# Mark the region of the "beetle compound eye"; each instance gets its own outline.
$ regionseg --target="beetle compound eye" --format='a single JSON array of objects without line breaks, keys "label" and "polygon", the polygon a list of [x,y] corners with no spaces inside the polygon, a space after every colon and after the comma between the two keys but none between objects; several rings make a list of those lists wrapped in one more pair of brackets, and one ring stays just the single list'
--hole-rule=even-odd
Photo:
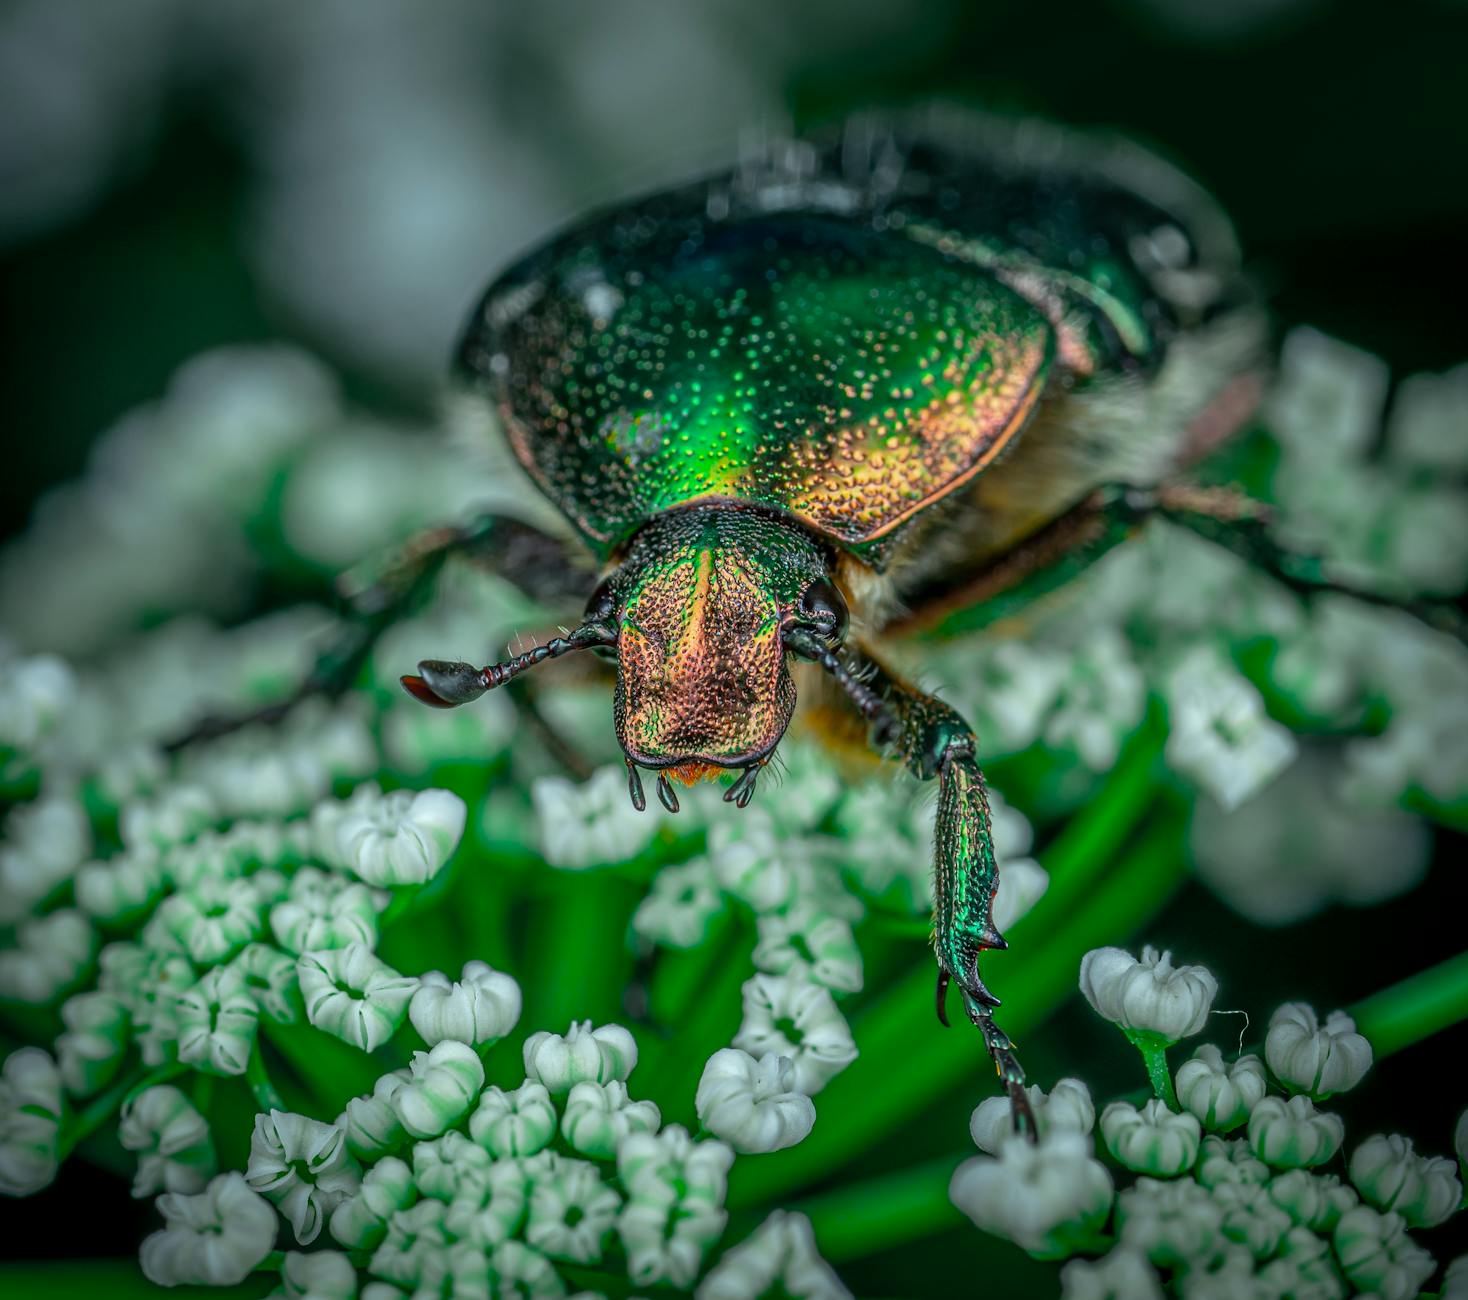
[{"label": "beetle compound eye", "polygon": [[849,619],[849,613],[845,600],[834,584],[824,578],[813,583],[802,596],[801,611],[803,616],[819,626],[821,630],[833,639],[839,639],[845,632]]}]

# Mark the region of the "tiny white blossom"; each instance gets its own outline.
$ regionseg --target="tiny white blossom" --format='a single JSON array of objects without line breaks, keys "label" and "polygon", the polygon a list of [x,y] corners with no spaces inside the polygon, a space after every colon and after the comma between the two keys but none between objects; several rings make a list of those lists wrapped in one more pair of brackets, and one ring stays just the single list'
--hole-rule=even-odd
[{"label": "tiny white blossom", "polygon": [[426,1052],[415,1052],[409,1067],[411,1077],[391,1095],[389,1103],[407,1133],[416,1138],[434,1137],[442,1133],[466,1114],[477,1098],[484,1082],[484,1067],[472,1047],[458,1040],[445,1039]]},{"label": "tiny white blossom", "polygon": [[1207,1135],[1202,1141],[1196,1172],[1197,1181],[1204,1187],[1213,1189],[1227,1182],[1242,1182],[1263,1185],[1270,1180],[1271,1170],[1256,1154],[1246,1138],[1224,1139],[1215,1135]]},{"label": "tiny white blossom", "polygon": [[3,839],[0,843],[0,923],[12,924],[31,912],[32,908],[65,881],[92,852],[92,830],[85,811],[79,802],[69,797],[46,796],[14,807],[5,818]]},{"label": "tiny white blossom", "polygon": [[134,919],[148,912],[162,895],[165,881],[162,863],[155,848],[149,847],[125,852],[106,860],[86,863],[78,869],[74,884],[77,906],[96,921],[120,923]]},{"label": "tiny white blossom", "polygon": [[619,1146],[617,1157],[618,1174],[632,1201],[675,1199],[681,1208],[696,1203],[714,1207],[722,1206],[727,1186],[727,1175],[735,1154],[725,1142],[714,1140],[694,1141],[683,1126],[673,1124],[656,1134],[635,1132],[628,1135]]},{"label": "tiny white blossom", "polygon": [[1312,1008],[1304,1003],[1285,1003],[1272,1014],[1266,1036],[1265,1057],[1270,1069],[1290,1090],[1321,1100],[1358,1084],[1373,1060],[1369,1042],[1357,1032],[1353,1019],[1343,1011],[1333,1011],[1322,1026]]},{"label": "tiny white blossom", "polygon": [[697,947],[707,937],[712,920],[724,910],[725,901],[706,857],[699,857],[688,863],[664,866],[654,878],[652,888],[639,904],[632,918],[632,930],[647,943],[678,949]]},{"label": "tiny white blossom", "polygon": [[1263,1098],[1251,1112],[1248,1123],[1248,1142],[1261,1160],[1279,1169],[1313,1167],[1330,1159],[1340,1147],[1344,1134],[1344,1124],[1338,1115],[1317,1111],[1309,1098],[1296,1095],[1287,1100],[1272,1096]]},{"label": "tiny white blossom", "polygon": [[179,1031],[178,998],[197,983],[196,970],[185,957],[175,953],[145,953],[143,965],[130,988],[134,1000],[130,1007],[135,1038],[145,1064],[154,1067],[177,1057]]},{"label": "tiny white blossom", "polygon": [[1265,1094],[1267,1086],[1263,1063],[1255,1055],[1245,1055],[1230,1063],[1225,1062],[1221,1051],[1211,1043],[1196,1047],[1192,1057],[1178,1068],[1175,1077],[1177,1096],[1180,1104],[1207,1128],[1217,1132],[1228,1132],[1244,1122],[1252,1108]]},{"label": "tiny white blossom", "polygon": [[1164,1300],[1161,1281],[1144,1254],[1130,1246],[1122,1245],[1114,1248],[1096,1261],[1074,1259],[1061,1269],[1061,1300]]},{"label": "tiny white blossom", "polygon": [[74,1096],[88,1096],[98,1091],[113,1079],[122,1065],[129,1035],[130,1021],[127,1009],[121,998],[110,992],[94,990],[74,995],[61,1005],[60,1014],[66,1029],[55,1041],[54,1052],[68,1092]]},{"label": "tiny white blossom", "polygon": [[1337,1258],[1349,1281],[1361,1291],[1378,1293],[1385,1300],[1411,1300],[1433,1272],[1435,1265],[1429,1253],[1409,1238],[1405,1221],[1395,1213],[1383,1214],[1362,1204],[1344,1212],[1333,1233],[1333,1242]]},{"label": "tiny white blossom", "polygon": [[33,749],[45,734],[50,731],[76,690],[75,675],[63,659],[49,654],[11,658],[8,654],[0,653],[4,668],[0,673],[0,746],[23,752]]},{"label": "tiny white blossom", "polygon": [[661,1122],[660,1110],[652,1101],[631,1101],[625,1083],[613,1081],[604,1085],[592,1082],[574,1084],[567,1096],[559,1130],[573,1150],[595,1159],[609,1160],[614,1158],[619,1144],[631,1132],[655,1133]]},{"label": "tiny white blossom", "polygon": [[281,1271],[282,1285],[268,1300],[291,1300],[353,1300],[357,1293],[357,1273],[351,1261],[343,1252],[320,1250],[309,1253],[285,1252]]},{"label": "tiny white blossom", "polygon": [[260,942],[246,946],[229,964],[238,977],[243,990],[252,997],[261,1013],[280,1025],[299,1023],[304,1014],[297,974],[297,963],[294,957]]},{"label": "tiny white blossom", "polygon": [[370,1052],[385,1043],[402,1024],[419,981],[399,974],[359,943],[346,948],[302,954],[297,963],[297,975],[308,1019],[312,1025]]},{"label": "tiny white blossom", "polygon": [[1100,1130],[1108,1150],[1125,1168],[1156,1177],[1175,1177],[1190,1168],[1198,1155],[1201,1133],[1199,1121],[1194,1115],[1173,1113],[1160,1099],[1152,1098],[1139,1110],[1126,1101],[1116,1101],[1106,1107],[1100,1118]]},{"label": "tiny white blossom", "polygon": [[746,1300],[750,1297],[777,1294],[796,1300],[851,1300],[851,1295],[829,1264],[820,1256],[809,1219],[803,1214],[776,1209],[745,1241],[725,1251],[717,1264],[707,1273],[695,1292],[695,1300]]},{"label": "tiny white blossom", "polygon": [[357,1191],[339,1203],[332,1212],[329,1225],[332,1237],[340,1244],[351,1249],[375,1250],[386,1235],[388,1221],[396,1212],[414,1205],[418,1195],[410,1167],[397,1157],[386,1156],[367,1170]]},{"label": "tiny white blossom", "polygon": [[558,1161],[553,1177],[533,1179],[525,1237],[527,1243],[551,1258],[586,1265],[600,1263],[605,1241],[612,1230],[622,1201],[616,1190],[602,1180],[601,1173],[595,1165],[585,1161],[563,1159]]},{"label": "tiny white blossom", "polygon": [[451,1238],[445,1224],[447,1209],[442,1203],[430,1198],[392,1213],[388,1219],[385,1235],[374,1251],[368,1268],[373,1275],[407,1287],[417,1287],[420,1282],[442,1276],[444,1247],[450,1244]]},{"label": "tiny white blossom", "polygon": [[96,932],[81,911],[67,908],[58,910],[16,927],[17,947],[0,952],[0,996],[33,1005],[42,1005],[53,1001],[78,983],[95,955],[97,944]]},{"label": "tiny white blossom", "polygon": [[[1088,1087],[1081,1079],[1062,1078],[1047,1095],[1038,1085],[1027,1086],[1026,1092],[1039,1134],[1062,1130],[1090,1134],[1095,1122],[1095,1109]],[[985,1152],[994,1156],[1014,1130],[1010,1104],[1007,1096],[1001,1094],[985,1098],[972,1112],[969,1124],[970,1133],[976,1145]]]},{"label": "tiny white blossom", "polygon": [[392,1104],[393,1097],[412,1077],[407,1067],[378,1076],[372,1093],[349,1099],[338,1121],[344,1126],[349,1150],[362,1161],[371,1161],[401,1146],[407,1136]]},{"label": "tiny white blossom", "polygon": [[327,1124],[296,1114],[274,1110],[256,1116],[245,1178],[249,1186],[277,1205],[302,1245],[314,1241],[334,1209],[357,1191],[361,1181],[361,1169],[348,1150],[342,1125]]},{"label": "tiny white blossom", "polygon": [[439,1138],[415,1143],[412,1149],[413,1179],[419,1194],[449,1203],[464,1197],[476,1196],[487,1182],[495,1162],[487,1151],[456,1130],[450,1129]]},{"label": "tiny white blossom", "polygon": [[288,896],[270,907],[268,919],[270,930],[280,947],[297,956],[304,952],[342,948],[355,941],[373,949],[377,941],[378,900],[366,885],[314,867],[303,866],[291,877]]},{"label": "tiny white blossom", "polygon": [[1092,771],[1104,772],[1114,765],[1124,736],[1141,720],[1146,700],[1146,682],[1123,635],[1111,627],[1094,628],[1083,649],[1067,657],[1065,674],[1042,732],[1046,744],[1056,749],[1073,751]]},{"label": "tiny white blossom", "polygon": [[1318,1233],[1331,1233],[1343,1212],[1359,1202],[1355,1192],[1333,1175],[1313,1174],[1303,1169],[1294,1169],[1278,1175],[1269,1181],[1266,1188],[1272,1200],[1291,1217],[1296,1224]]},{"label": "tiny white blossom", "polygon": [[[528,1300],[553,1300],[565,1294],[565,1285],[551,1261],[544,1255],[519,1241],[507,1240],[495,1247],[489,1261],[489,1272],[493,1275],[499,1296],[524,1296]],[[468,1258],[468,1265],[476,1285],[483,1272],[481,1253],[475,1248],[459,1248]],[[456,1278],[455,1294],[464,1293]]]},{"label": "tiny white blossom", "polygon": [[683,1205],[670,1198],[632,1198],[624,1205],[615,1226],[627,1259],[627,1273],[633,1284],[640,1287],[665,1284],[685,1293],[692,1288],[701,1270],[705,1254],[722,1234],[727,1222],[726,1212],[701,1203]]},{"label": "tiny white blossom", "polygon": [[829,990],[818,984],[794,977],[758,974],[743,985],[743,1020],[732,1045],[758,1059],[770,1054],[787,1057],[793,1062],[795,1089],[813,1096],[856,1059],[857,1049],[848,1026]]},{"label": "tiny white blossom", "polygon": [[1058,1130],[1033,1143],[1019,1136],[1004,1142],[997,1157],[977,1156],[965,1161],[952,1176],[949,1192],[951,1201],[981,1229],[1012,1241],[1039,1258],[1064,1257],[1099,1228],[1111,1208],[1113,1187],[1109,1172],[1090,1155],[1090,1139],[1073,1132]]},{"label": "tiny white blossom", "polygon": [[1256,1259],[1265,1260],[1273,1254],[1292,1224],[1289,1214],[1274,1203],[1265,1187],[1247,1182],[1225,1182],[1213,1189],[1213,1198],[1223,1209],[1221,1231],[1225,1237],[1246,1247]]},{"label": "tiny white blossom", "polygon": [[469,1122],[470,1133],[474,1140],[495,1155],[504,1158],[534,1154],[548,1144],[556,1132],[557,1116],[547,1088],[538,1081],[528,1080],[517,1089],[507,1092],[495,1086],[485,1089]]},{"label": "tiny white blossom", "polygon": [[26,1197],[53,1182],[59,1167],[58,1147],[60,1123],[65,1110],[60,1070],[48,1054],[36,1047],[23,1047],[6,1057],[0,1079],[0,1194]]},{"label": "tiny white blossom", "polygon": [[799,1143],[810,1133],[816,1118],[815,1106],[808,1096],[795,1089],[795,1070],[792,1060],[769,1052],[758,1061],[741,1049],[727,1048],[714,1053],[707,1061],[697,1089],[695,1107],[701,1126],[742,1153],[772,1152]]},{"label": "tiny white blossom", "polygon": [[494,970],[482,961],[471,961],[464,966],[459,981],[451,982],[446,975],[435,971],[424,974],[409,1006],[409,1021],[430,1046],[444,1039],[454,1039],[476,1046],[492,1044],[510,1033],[518,1022],[522,1004],[521,988],[511,976]]},{"label": "tiny white blossom", "polygon": [[468,810],[462,798],[449,791],[434,789],[419,792],[396,791],[369,802],[350,804],[335,826],[338,859],[365,883],[380,887],[420,884],[434,878],[449,860],[463,835]]},{"label": "tiny white blossom", "polygon": [[246,990],[241,974],[233,966],[211,969],[192,987],[179,994],[176,1000],[179,1060],[203,1071],[221,1075],[240,1075],[244,1073],[256,1040],[259,1014],[255,1001]]},{"label": "tiny white blossom", "polygon": [[209,792],[200,785],[175,783],[167,786],[152,800],[133,800],[124,805],[119,814],[119,830],[124,846],[129,849],[163,849],[192,839],[218,819],[219,811]]},{"label": "tiny white blossom", "polygon": [[193,1285],[232,1286],[242,1282],[275,1246],[277,1217],[267,1202],[250,1189],[242,1175],[232,1171],[215,1177],[197,1196],[170,1192],[159,1197],[156,1204],[165,1221],[165,1228],[148,1236],[140,1247],[140,1264],[145,1277],[161,1286]]},{"label": "tiny white blossom", "polygon": [[1215,648],[1197,647],[1176,666],[1168,677],[1169,729],[1165,755],[1170,766],[1205,789],[1226,808],[1233,810],[1251,798],[1293,761],[1297,745],[1289,732],[1266,715],[1261,694]]},{"label": "tiny white blossom", "polygon": [[202,1192],[217,1170],[217,1162],[208,1123],[184,1093],[170,1085],[155,1085],[131,1098],[122,1106],[118,1133],[123,1148],[140,1153],[138,1167],[131,1194],[139,1199],[163,1191],[190,1194]]},{"label": "tiny white blossom", "polygon": [[444,1220],[447,1231],[458,1240],[470,1242],[481,1248],[492,1247],[512,1238],[518,1233],[527,1215],[531,1185],[525,1166],[528,1162],[500,1158],[491,1162],[484,1180],[462,1189],[449,1203]]},{"label": "tiny white blossom", "polygon": [[1202,966],[1173,966],[1170,953],[1146,946],[1140,961],[1118,948],[1093,949],[1083,957],[1080,969],[1080,989],[1096,1013],[1134,1034],[1150,1036],[1170,1045],[1203,1029],[1217,991],[1217,980]]},{"label": "tiny white blossom", "polygon": [[836,993],[851,993],[861,990],[863,979],[862,959],[850,923],[828,913],[812,900],[794,903],[783,912],[763,914],[757,918],[758,941],[751,958],[756,969],[779,975],[800,972]]},{"label": "tiny white blossom", "polygon": [[634,1037],[622,1026],[610,1024],[593,1028],[590,1020],[571,1024],[564,1036],[540,1030],[524,1043],[523,1056],[527,1077],[544,1085],[552,1095],[566,1094],[575,1083],[588,1081],[602,1083],[626,1079],[636,1064],[638,1054]]},{"label": "tiny white blossom", "polygon": [[618,765],[599,768],[582,784],[560,776],[540,776],[531,784],[531,797],[539,830],[539,847],[546,862],[557,868],[578,869],[630,860],[642,852],[657,833],[662,819],[656,805],[639,814],[629,803],[626,769]]},{"label": "tiny white blossom", "polygon": [[161,951],[176,951],[186,954],[195,964],[210,965],[228,960],[249,943],[261,937],[264,930],[264,911],[277,876],[228,879],[205,879],[164,899],[143,931],[143,942]]},{"label": "tiny white blossom", "polygon": [[709,828],[707,854],[709,865],[720,886],[760,915],[785,907],[796,899],[810,870],[810,855],[804,840],[781,833],[768,811],[758,806],[746,810],[739,818],[720,818]]},{"label": "tiny white blossom", "polygon": [[1438,1226],[1460,1207],[1464,1191],[1454,1162],[1445,1158],[1416,1155],[1411,1140],[1400,1135],[1373,1135],[1360,1144],[1352,1154],[1349,1164],[1350,1179],[1365,1201],[1381,1211],[1395,1211],[1412,1228],[1428,1228]]},{"label": "tiny white blossom", "polygon": [[1161,1181],[1143,1176],[1118,1196],[1116,1218],[1121,1245],[1141,1252],[1158,1268],[1187,1272],[1217,1255],[1221,1242],[1222,1206],[1199,1184],[1187,1179]]}]

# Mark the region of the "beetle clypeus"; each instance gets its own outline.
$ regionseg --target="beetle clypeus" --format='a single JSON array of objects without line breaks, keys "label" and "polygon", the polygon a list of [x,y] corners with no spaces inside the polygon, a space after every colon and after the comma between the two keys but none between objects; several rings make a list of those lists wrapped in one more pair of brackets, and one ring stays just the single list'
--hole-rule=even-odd
[{"label": "beetle clypeus", "polygon": [[592,215],[531,252],[493,282],[471,319],[458,358],[469,401],[492,413],[525,470],[572,527],[563,539],[500,515],[434,534],[410,548],[358,597],[379,628],[444,557],[457,551],[488,565],[542,600],[592,594],[574,630],[491,667],[427,660],[402,683],[420,701],[443,708],[467,703],[542,661],[587,648],[617,660],[614,715],[635,806],[646,807],[641,772],[655,773],[657,798],[676,812],[676,783],[732,773],[724,798],[743,808],[796,711],[829,743],[894,753],[918,779],[938,781],[934,895],[939,1017],[950,979],[993,1056],[1019,1130],[1034,1134],[1020,1066],[977,968],[982,951],[1005,946],[990,917],[997,875],[976,735],[955,711],[886,666],[883,643],[958,616],[971,627],[1041,596],[1158,514],[1191,527],[1258,562],[1299,592],[1329,586],[1317,563],[1273,545],[1254,502],[1183,478],[1249,415],[1262,366],[1264,327],[1226,220],[1203,192],[1138,147],[1037,126],[933,115],[852,121],[824,138],[773,144],[735,169]]}]

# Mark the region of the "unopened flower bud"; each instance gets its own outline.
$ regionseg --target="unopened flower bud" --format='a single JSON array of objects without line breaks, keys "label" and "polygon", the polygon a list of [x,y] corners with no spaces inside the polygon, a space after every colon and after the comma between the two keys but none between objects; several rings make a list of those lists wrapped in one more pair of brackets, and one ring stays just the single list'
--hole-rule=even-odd
[{"label": "unopened flower bud", "polygon": [[1220,1050],[1210,1043],[1196,1048],[1192,1058],[1181,1065],[1175,1075],[1177,1095],[1180,1105],[1199,1120],[1205,1128],[1219,1132],[1228,1132],[1244,1122],[1255,1104],[1265,1095],[1267,1083],[1263,1064],[1257,1056],[1246,1055],[1231,1063],[1226,1063]]},{"label": "unopened flower bud", "polygon": [[1170,953],[1145,946],[1140,961],[1118,947],[1092,950],[1081,960],[1080,989],[1096,1012],[1136,1036],[1146,1035],[1169,1045],[1202,1030],[1217,990],[1217,980],[1202,966],[1173,966]]},{"label": "unopened flower bud", "polygon": [[1353,1019],[1343,1011],[1332,1012],[1321,1025],[1312,1007],[1304,1003],[1287,1003],[1278,1008],[1271,1017],[1265,1043],[1265,1057],[1270,1069],[1291,1091],[1303,1093],[1318,1101],[1358,1084],[1373,1060],[1370,1044],[1357,1032]]},{"label": "unopened flower bud", "polygon": [[1277,1168],[1286,1169],[1319,1165],[1330,1159],[1340,1147],[1344,1134],[1344,1124],[1338,1115],[1317,1111],[1309,1098],[1295,1095],[1287,1100],[1272,1096],[1263,1098],[1251,1112],[1248,1123],[1248,1142],[1261,1160]]},{"label": "unopened flower bud", "polygon": [[1190,1168],[1197,1157],[1201,1136],[1199,1121],[1193,1115],[1174,1113],[1155,1097],[1139,1110],[1126,1101],[1113,1102],[1104,1109],[1100,1121],[1100,1130],[1108,1150],[1119,1163],[1137,1172],[1157,1177],[1174,1177]]}]

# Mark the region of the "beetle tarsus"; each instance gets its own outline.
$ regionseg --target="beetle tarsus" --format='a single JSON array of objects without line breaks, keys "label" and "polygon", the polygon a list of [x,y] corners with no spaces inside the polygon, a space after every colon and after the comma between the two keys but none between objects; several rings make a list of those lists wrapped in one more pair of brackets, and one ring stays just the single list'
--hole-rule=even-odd
[{"label": "beetle tarsus", "polygon": [[659,801],[669,813],[675,814],[679,811],[680,805],[676,794],[665,772],[659,772],[657,786]]},{"label": "beetle tarsus", "polygon": [[634,809],[640,813],[646,810],[646,800],[640,773],[635,764],[627,759],[629,793]]},{"label": "beetle tarsus", "polygon": [[[1009,1100],[1011,1117],[1015,1132],[1035,1142],[1038,1137],[1036,1122],[1024,1087],[1025,1074],[1009,1037],[993,1020],[992,1012],[997,1000],[987,1005],[965,987],[963,991],[965,1008],[971,1021],[983,1034],[986,1046]],[[985,997],[992,997],[979,985]]]}]

